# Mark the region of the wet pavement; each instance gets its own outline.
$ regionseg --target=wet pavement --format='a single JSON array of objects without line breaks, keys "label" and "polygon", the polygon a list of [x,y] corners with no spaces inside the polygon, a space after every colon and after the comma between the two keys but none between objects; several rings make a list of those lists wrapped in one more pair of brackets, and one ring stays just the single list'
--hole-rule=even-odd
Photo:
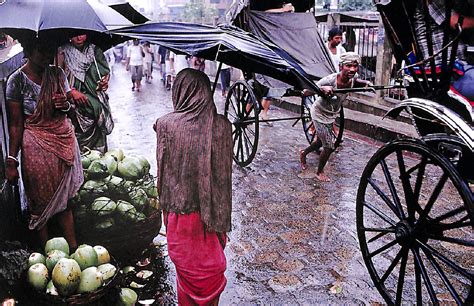
[{"label": "wet pavement", "polygon": [[[332,181],[323,183],[315,179],[318,157],[315,153],[308,155],[308,169],[301,173],[298,151],[308,145],[300,123],[292,128],[293,121],[281,121],[270,126],[261,124],[257,155],[248,167],[242,168],[234,164],[233,171],[233,228],[226,252],[228,263],[227,276],[228,284],[220,299],[222,304],[370,304],[383,303],[383,299],[375,288],[365,266],[359,247],[356,230],[356,214],[355,205],[360,176],[368,160],[382,144],[354,133],[346,132],[342,147],[334,153],[326,167],[326,171]],[[115,128],[109,139],[110,148],[121,147],[129,154],[140,154],[149,159],[152,165],[152,173],[156,173],[155,150],[156,141],[152,126],[156,119],[172,110],[171,92],[164,89],[155,72],[155,78],[151,84],[143,84],[141,92],[132,92],[130,77],[121,64],[116,64],[110,83],[110,101],[115,121]],[[272,107],[271,117],[287,117],[295,114]],[[215,98],[219,113],[223,112],[223,100],[218,89]],[[170,282],[174,284],[174,270],[171,264]]]}]

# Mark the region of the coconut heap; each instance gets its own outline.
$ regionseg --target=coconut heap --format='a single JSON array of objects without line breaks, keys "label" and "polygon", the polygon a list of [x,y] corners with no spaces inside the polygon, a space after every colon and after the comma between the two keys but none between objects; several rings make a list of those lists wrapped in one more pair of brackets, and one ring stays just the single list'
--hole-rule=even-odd
[{"label": "coconut heap", "polygon": [[68,297],[74,294],[88,293],[93,292],[108,284],[116,273],[117,269],[114,265],[110,263],[110,255],[106,248],[99,246],[91,246],[86,244],[80,245],[74,253],[70,254],[69,246],[66,240],[62,237],[57,237],[48,240],[45,246],[44,254],[38,253],[32,253],[28,259],[28,267],[27,278],[30,285],[35,289],[48,295]]},{"label": "coconut heap", "polygon": [[158,194],[154,178],[149,174],[150,164],[146,158],[139,156],[125,156],[122,149],[114,149],[103,154],[99,151],[91,150],[81,156],[82,164],[84,171],[85,181],[78,194],[73,200],[73,210],[76,222],[79,228],[82,224],[90,229],[90,225],[97,230],[111,230],[118,225],[133,224],[146,219],[150,214],[159,209]]}]

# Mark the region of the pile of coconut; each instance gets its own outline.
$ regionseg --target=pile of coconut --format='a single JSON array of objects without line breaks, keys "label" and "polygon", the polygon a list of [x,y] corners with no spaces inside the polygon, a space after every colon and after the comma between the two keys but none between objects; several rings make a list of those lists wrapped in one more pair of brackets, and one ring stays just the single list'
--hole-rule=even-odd
[{"label": "pile of coconut", "polygon": [[159,209],[158,193],[154,177],[149,174],[150,164],[147,159],[141,156],[125,156],[122,149],[114,149],[103,154],[98,151],[91,150],[83,154],[81,158],[86,179],[78,194],[72,201],[74,215],[79,227],[83,222],[89,229],[91,225],[98,230],[113,229],[117,224],[124,225],[145,220],[149,215]]},{"label": "pile of coconut", "polygon": [[43,254],[35,252],[30,255],[28,261],[28,269],[27,278],[30,285],[38,291],[42,291],[50,295],[59,295],[66,297],[79,293],[87,293],[95,291],[104,286],[111,280],[118,270],[111,262],[110,255],[106,248],[100,246],[80,245],[74,253],[70,254],[70,249],[66,240],[62,237],[56,237],[47,241]]}]

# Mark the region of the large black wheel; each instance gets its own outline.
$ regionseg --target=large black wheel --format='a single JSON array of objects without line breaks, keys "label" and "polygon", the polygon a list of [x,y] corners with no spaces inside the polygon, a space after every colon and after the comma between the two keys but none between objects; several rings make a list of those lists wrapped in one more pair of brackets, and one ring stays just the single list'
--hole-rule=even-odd
[{"label": "large black wheel", "polygon": [[258,144],[259,126],[259,119],[258,115],[259,111],[259,106],[251,87],[245,81],[238,81],[230,87],[225,104],[225,116],[230,120],[233,125],[233,129],[232,133],[233,137],[233,159],[238,165],[243,167],[249,165],[255,156]]},{"label": "large black wheel", "polygon": [[[314,129],[314,125],[312,121],[310,112],[310,108],[317,96],[310,96],[308,97],[303,97],[301,105],[301,111],[303,130],[305,134],[307,141],[311,144],[314,139],[316,134]],[[334,125],[334,130],[336,137],[335,146],[336,148],[341,145],[342,141],[343,134],[344,128],[344,111],[343,107],[341,107],[339,115]]]},{"label": "large black wheel", "polygon": [[474,260],[474,220],[473,194],[452,163],[421,140],[397,140],[379,149],[369,161],[362,175],[357,196],[357,231],[362,254],[369,273],[375,285],[387,303],[391,305],[410,304],[415,302],[419,305],[428,304],[473,304]]}]

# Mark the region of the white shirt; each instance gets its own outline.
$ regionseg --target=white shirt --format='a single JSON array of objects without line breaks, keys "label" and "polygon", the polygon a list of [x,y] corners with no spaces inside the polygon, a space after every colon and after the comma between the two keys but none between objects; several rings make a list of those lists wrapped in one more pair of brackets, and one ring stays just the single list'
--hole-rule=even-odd
[{"label": "white shirt", "polygon": [[130,58],[129,65],[134,66],[139,66],[143,65],[142,47],[139,45],[132,45],[127,48],[127,58]]},{"label": "white shirt", "polygon": [[186,58],[186,55],[180,55],[173,53],[175,52],[170,52],[170,59],[173,58],[174,60],[174,68],[176,76],[181,70],[182,70],[189,67],[189,64]]},{"label": "white shirt", "polygon": [[341,54],[346,52],[345,48],[340,45],[336,46],[336,54],[333,54],[329,48],[328,44],[326,42],[326,45],[329,51],[329,53],[334,64],[337,72],[339,71],[339,67],[340,57]]}]

